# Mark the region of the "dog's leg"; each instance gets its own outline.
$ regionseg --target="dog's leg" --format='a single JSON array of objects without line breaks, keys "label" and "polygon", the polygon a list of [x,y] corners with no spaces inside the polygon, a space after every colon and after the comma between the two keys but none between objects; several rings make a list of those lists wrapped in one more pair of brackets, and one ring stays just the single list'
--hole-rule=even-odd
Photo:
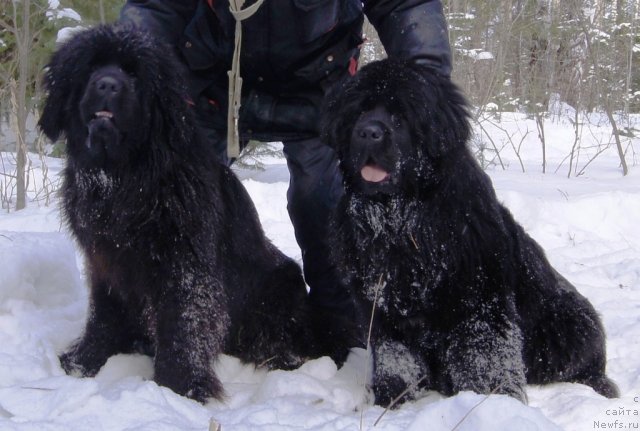
[{"label": "dog's leg", "polygon": [[517,226],[516,237],[520,243],[520,263],[522,270],[517,294],[524,339],[524,359],[527,371],[527,382],[535,384],[543,384],[559,381],[582,383],[593,387],[595,391],[609,398],[617,397],[619,393],[617,386],[605,375],[606,361],[605,333],[600,318],[590,302],[564,277],[551,267],[540,246],[524,232],[522,228]]},{"label": "dog's leg", "polygon": [[497,393],[510,395],[526,403],[526,395],[524,387],[526,383],[524,366],[522,356],[522,337],[519,328],[509,323],[504,324],[502,328],[496,327],[495,322],[490,322],[472,319],[461,324],[448,336],[448,342],[443,361],[443,366],[447,373],[452,386],[452,393],[468,390],[484,394]]},{"label": "dog's leg", "polygon": [[373,388],[376,404],[386,407],[406,390],[406,393],[396,402],[401,403],[415,398],[420,388],[428,385],[430,376],[427,365],[421,357],[413,352],[403,343],[389,339],[376,339],[372,341],[374,365],[373,376]]},{"label": "dog's leg", "polygon": [[312,336],[306,290],[300,269],[293,261],[285,260],[280,265],[261,271],[257,268],[253,269],[260,275],[256,285],[245,286],[246,290],[249,291],[247,301],[243,306],[242,314],[234,325],[228,348],[230,354],[237,356],[244,361],[271,368],[294,369],[301,365],[306,358],[314,354],[314,340]]},{"label": "dog's leg", "polygon": [[525,322],[524,340],[524,358],[527,369],[527,379],[529,383],[542,384],[561,381],[582,383],[593,387],[595,391],[609,398],[617,397],[619,393],[616,385],[605,374],[606,360],[605,333],[597,313],[586,299],[563,277],[552,269],[549,274],[555,277],[555,284],[548,282],[546,286],[550,286],[537,297],[529,301],[529,305],[535,302],[538,311],[529,315]]},{"label": "dog's leg", "polygon": [[133,324],[131,315],[120,298],[115,292],[111,292],[109,287],[104,281],[94,280],[92,284],[91,302],[88,319],[82,337],[71,346],[60,358],[61,365],[68,374],[78,374],[84,376],[94,376],[106,362],[109,357],[117,353],[127,353],[132,351],[137,343],[143,340],[138,327]]},{"label": "dog's leg", "polygon": [[183,277],[174,285],[170,282],[164,287],[157,303],[155,374],[154,379],[158,384],[168,387],[177,393],[202,402],[211,397],[221,400],[224,396],[223,388],[212,367],[212,362],[222,350],[223,345],[229,326],[229,318],[221,282],[209,276],[199,276],[185,271]]}]

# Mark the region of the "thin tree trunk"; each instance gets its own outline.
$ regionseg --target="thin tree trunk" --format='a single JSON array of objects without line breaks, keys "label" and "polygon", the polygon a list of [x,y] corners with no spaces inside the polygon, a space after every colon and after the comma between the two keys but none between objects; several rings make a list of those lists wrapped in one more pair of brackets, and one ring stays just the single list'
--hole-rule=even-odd
[{"label": "thin tree trunk", "polygon": [[99,6],[100,22],[101,24],[105,24],[106,22],[104,6],[104,4],[103,0],[99,0]]},{"label": "thin tree trunk", "polygon": [[632,81],[633,71],[633,55],[636,37],[636,29],[635,25],[636,11],[636,1],[633,2],[633,7],[630,18],[631,24],[630,39],[629,43],[628,58],[627,67],[626,86],[625,90],[624,113],[628,115],[630,111],[630,98]]},{"label": "thin tree trunk", "polygon": [[[16,210],[20,210],[26,207],[26,165],[27,161],[26,148],[26,123],[27,119],[26,92],[28,77],[29,54],[30,38],[30,1],[22,1],[22,27],[21,31],[16,29],[16,39],[18,51],[18,79],[16,85],[16,110],[15,117],[17,121],[16,162]],[[16,26],[19,21],[17,17],[16,3],[14,1],[14,22]]]},{"label": "thin tree trunk", "polygon": [[613,133],[615,139],[616,145],[622,168],[624,177],[628,174],[628,167],[626,163],[624,152],[620,138],[620,134],[615,120],[611,109],[607,103],[605,109],[606,114],[609,120],[612,127]]},{"label": "thin tree trunk", "polygon": [[[622,168],[624,177],[628,174],[628,167],[626,163],[624,151],[620,138],[620,134],[608,98],[602,102],[605,112],[610,122],[620,160],[620,165]],[[588,27],[584,20],[581,20],[583,33],[585,37],[585,41],[590,60],[593,66],[593,70],[598,78],[600,75],[600,67],[595,56],[589,33]],[[598,79],[599,83],[600,79]]]},{"label": "thin tree trunk", "polygon": [[539,112],[539,111],[534,114],[538,133],[538,137],[541,144],[542,150],[542,173],[546,173],[546,141],[544,125],[544,112]]}]

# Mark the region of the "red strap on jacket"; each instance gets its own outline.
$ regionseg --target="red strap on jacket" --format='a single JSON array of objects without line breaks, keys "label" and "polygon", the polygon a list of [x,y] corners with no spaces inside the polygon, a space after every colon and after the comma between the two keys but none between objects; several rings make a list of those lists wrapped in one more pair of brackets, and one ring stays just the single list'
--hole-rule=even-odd
[{"label": "red strap on jacket", "polygon": [[354,76],[356,73],[358,68],[358,64],[357,60],[353,57],[351,57],[349,61],[348,71],[351,76]]}]

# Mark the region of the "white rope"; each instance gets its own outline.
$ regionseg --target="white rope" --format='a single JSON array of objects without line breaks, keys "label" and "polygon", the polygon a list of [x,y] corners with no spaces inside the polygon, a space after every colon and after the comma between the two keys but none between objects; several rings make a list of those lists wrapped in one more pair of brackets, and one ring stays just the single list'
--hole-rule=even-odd
[{"label": "white rope", "polygon": [[240,148],[239,129],[239,114],[241,102],[242,79],[240,73],[240,57],[242,37],[242,29],[241,22],[254,14],[265,0],[258,0],[252,5],[242,10],[245,0],[229,0],[230,10],[236,21],[235,30],[235,38],[234,51],[231,70],[228,72],[229,80],[229,97],[227,135],[227,154],[231,159],[239,156]]}]

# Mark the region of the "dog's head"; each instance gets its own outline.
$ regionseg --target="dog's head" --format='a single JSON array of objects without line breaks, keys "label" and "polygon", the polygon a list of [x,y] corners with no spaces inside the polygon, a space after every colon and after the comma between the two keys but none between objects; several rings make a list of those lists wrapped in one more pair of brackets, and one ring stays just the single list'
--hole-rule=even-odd
[{"label": "dog's head", "polygon": [[179,68],[161,43],[147,34],[130,27],[111,25],[98,27],[77,33],[59,47],[49,62],[44,79],[44,86],[48,94],[39,124],[42,130],[50,139],[55,140],[64,135],[67,140],[67,152],[71,160],[80,161],[80,165],[104,169],[124,164],[132,164],[139,155],[149,151],[145,146],[150,142],[171,144],[171,133],[183,133],[189,126],[185,122],[187,108],[186,93],[178,73]]},{"label": "dog's head", "polygon": [[411,61],[393,60],[388,59],[369,64],[330,95],[323,111],[322,130],[325,141],[337,151],[348,190],[369,195],[412,194],[429,187],[438,180],[440,168],[447,158],[464,149],[470,133],[470,129],[465,99],[448,77],[441,76],[436,70],[418,65]]},{"label": "dog's head", "polygon": [[102,167],[126,159],[127,153],[135,143],[140,141],[138,121],[142,118],[142,108],[137,94],[136,77],[131,75],[115,64],[111,64],[97,67],[90,76],[79,103],[79,115],[78,122],[82,127],[85,144],[76,156],[85,158]]}]

